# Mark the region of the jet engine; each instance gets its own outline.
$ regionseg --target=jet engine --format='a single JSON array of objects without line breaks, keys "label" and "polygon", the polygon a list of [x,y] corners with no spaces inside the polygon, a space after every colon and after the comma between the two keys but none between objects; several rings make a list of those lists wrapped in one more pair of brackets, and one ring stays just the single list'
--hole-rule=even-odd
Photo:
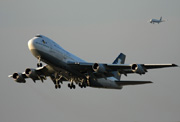
[{"label": "jet engine", "polygon": [[14,73],[12,76],[15,81],[19,83],[25,83],[26,81],[22,74],[23,73]]},{"label": "jet engine", "polygon": [[139,75],[145,74],[146,71],[147,73],[146,69],[143,68],[142,65],[138,64],[132,64],[131,68],[134,73],[141,74]]},{"label": "jet engine", "polygon": [[35,81],[35,80],[39,80],[38,74],[37,74],[35,69],[27,68],[25,71],[26,76],[30,78]]},{"label": "jet engine", "polygon": [[99,73],[103,73],[107,72],[105,66],[102,64],[95,63],[92,65],[92,69],[96,72]]}]

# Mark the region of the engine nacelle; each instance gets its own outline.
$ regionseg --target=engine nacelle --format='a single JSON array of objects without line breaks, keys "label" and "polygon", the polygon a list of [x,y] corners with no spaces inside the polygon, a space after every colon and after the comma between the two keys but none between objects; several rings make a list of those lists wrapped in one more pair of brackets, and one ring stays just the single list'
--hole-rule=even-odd
[{"label": "engine nacelle", "polygon": [[25,71],[26,76],[32,79],[33,80],[39,80],[38,74],[37,74],[35,69],[27,68]]},{"label": "engine nacelle", "polygon": [[95,63],[92,65],[92,69],[96,72],[100,73],[104,73],[107,72],[105,66],[102,64]]},{"label": "engine nacelle", "polygon": [[26,81],[22,74],[23,73],[14,73],[12,76],[15,81],[19,83],[25,83]]},{"label": "engine nacelle", "polygon": [[145,74],[146,71],[147,73],[146,69],[145,69],[139,64],[132,64],[131,68],[134,73],[141,74],[139,75]]}]

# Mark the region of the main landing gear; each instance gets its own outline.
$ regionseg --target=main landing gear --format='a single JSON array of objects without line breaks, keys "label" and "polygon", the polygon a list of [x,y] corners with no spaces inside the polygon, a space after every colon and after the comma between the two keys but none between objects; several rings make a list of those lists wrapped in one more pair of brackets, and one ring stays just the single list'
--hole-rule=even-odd
[{"label": "main landing gear", "polygon": [[55,89],[59,89],[58,88],[60,89],[61,87],[60,82],[62,85],[62,76],[57,73],[55,73],[55,74],[50,76],[51,79],[55,85]]},{"label": "main landing gear", "polygon": [[60,84],[59,84],[55,84],[55,89],[59,88],[60,90],[61,86]]},{"label": "main landing gear", "polygon": [[76,87],[73,83],[72,81],[72,83],[68,83],[68,87],[71,89],[75,89]]},{"label": "main landing gear", "polygon": [[56,74],[55,77],[55,82],[54,82],[56,90],[58,87],[60,90],[61,87],[60,82],[62,85],[62,75]]},{"label": "main landing gear", "polygon": [[82,82],[84,83],[79,83],[79,87],[82,88],[86,88],[87,84],[88,83]]},{"label": "main landing gear", "polygon": [[82,88],[86,88],[86,86],[90,86],[90,77],[91,76],[87,75],[85,80],[84,78],[80,84],[79,82],[79,87]]},{"label": "main landing gear", "polygon": [[60,82],[61,81],[57,79],[53,81],[55,85],[55,89],[59,89],[58,88],[60,89],[61,87]]}]

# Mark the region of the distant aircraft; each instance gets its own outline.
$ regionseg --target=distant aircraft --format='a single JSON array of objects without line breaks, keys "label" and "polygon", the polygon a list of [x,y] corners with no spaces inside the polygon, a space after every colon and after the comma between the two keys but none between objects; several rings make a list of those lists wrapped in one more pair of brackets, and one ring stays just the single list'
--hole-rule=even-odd
[{"label": "distant aircraft", "polygon": [[[20,83],[25,83],[27,78],[31,78],[35,83],[37,79],[43,81],[48,77],[50,77],[54,84],[56,89],[61,87],[62,81],[70,81],[67,86],[71,89],[75,89],[77,83],[81,88],[86,88],[87,86],[92,87],[99,88],[118,89],[122,89],[123,86],[130,85],[137,85],[141,84],[152,83],[151,81],[128,81],[120,80],[122,74],[126,75],[134,73],[141,75],[146,73],[148,69],[162,68],[167,67],[177,67],[177,65],[175,64],[124,64],[126,56],[122,53],[114,60],[112,64],[100,63],[90,63],[83,60],[70,53],[64,49],[52,40],[42,35],[37,35],[28,41],[28,47],[32,54],[38,59],[37,68],[33,69],[34,68],[28,68],[22,73],[17,72],[12,75],[8,76],[11,77],[17,82]],[[42,65],[41,61],[45,62],[48,65],[42,66]]]},{"label": "distant aircraft", "polygon": [[165,21],[164,19],[163,21],[161,16],[159,20],[155,19],[151,19],[149,22],[153,24],[155,23],[159,23],[158,24],[162,22],[166,22]]}]

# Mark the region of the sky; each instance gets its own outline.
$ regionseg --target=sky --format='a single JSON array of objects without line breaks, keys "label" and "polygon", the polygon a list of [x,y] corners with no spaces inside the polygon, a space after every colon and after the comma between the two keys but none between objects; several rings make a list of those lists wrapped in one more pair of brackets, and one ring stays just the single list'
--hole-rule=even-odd
[{"label": "sky", "polygon": [[[107,122],[111,121],[134,122],[180,122],[180,74],[180,68],[169,68],[165,69],[149,70],[147,74],[141,76],[137,74],[122,76],[122,80],[144,80],[153,81],[153,84],[134,86],[129,86],[125,87],[121,90],[112,90],[91,88],[81,89],[77,87],[75,90],[71,90],[67,87],[67,83],[63,84],[61,89],[56,90],[51,80],[49,79],[43,83],[40,81],[34,84],[32,80],[28,79],[26,84],[20,84],[13,81],[8,75],[18,72],[24,72],[27,67],[36,68],[37,60],[28,49],[27,42],[37,34],[42,34],[54,40],[65,49],[86,61],[93,62],[112,63],[115,58],[122,52],[126,55],[126,63],[175,63],[180,65],[179,44],[180,46],[180,1],[178,0],[93,0],[13,0],[0,0],[0,54],[1,58],[0,69],[0,101],[0,121],[5,122],[19,122],[23,121],[30,122],[47,122],[52,121],[71,122]],[[151,24],[146,22],[152,18],[158,19],[162,16],[167,21],[159,24]]]}]

